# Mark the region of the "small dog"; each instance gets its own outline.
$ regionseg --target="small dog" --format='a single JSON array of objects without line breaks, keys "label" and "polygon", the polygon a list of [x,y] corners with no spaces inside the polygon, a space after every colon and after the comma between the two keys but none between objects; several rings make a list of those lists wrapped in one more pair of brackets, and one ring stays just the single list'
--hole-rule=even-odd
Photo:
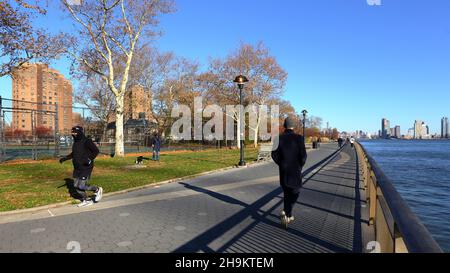
[{"label": "small dog", "polygon": [[135,164],[138,165],[142,165],[144,160],[150,160],[150,158],[142,157],[144,156],[140,156],[135,160]]}]

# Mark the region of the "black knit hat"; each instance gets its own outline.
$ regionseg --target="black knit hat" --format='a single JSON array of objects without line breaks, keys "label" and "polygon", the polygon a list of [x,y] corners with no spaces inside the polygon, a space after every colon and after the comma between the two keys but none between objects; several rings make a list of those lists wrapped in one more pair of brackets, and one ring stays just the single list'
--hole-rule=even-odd
[{"label": "black knit hat", "polygon": [[83,128],[80,126],[74,126],[73,128],[72,126],[71,132],[74,133],[81,133],[83,134],[84,132]]},{"label": "black knit hat", "polygon": [[295,128],[296,127],[296,123],[294,119],[291,117],[289,116],[285,119],[284,124],[284,128],[289,129]]}]

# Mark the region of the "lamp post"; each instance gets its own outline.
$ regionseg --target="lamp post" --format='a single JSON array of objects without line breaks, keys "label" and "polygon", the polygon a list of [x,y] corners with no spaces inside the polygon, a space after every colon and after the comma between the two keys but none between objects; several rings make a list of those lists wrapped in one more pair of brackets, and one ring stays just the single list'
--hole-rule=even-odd
[{"label": "lamp post", "polygon": [[[239,89],[240,107],[239,116],[240,126],[242,127],[243,122],[242,117],[242,108],[243,104],[242,95],[242,91],[246,82],[250,81],[245,77],[246,76],[240,75],[235,78],[234,82],[235,84],[236,82]],[[243,138],[244,136],[243,132],[240,127],[239,134],[240,132],[240,160],[238,164],[238,166],[245,166],[246,164],[244,160],[244,142]]]},{"label": "lamp post", "polygon": [[307,110],[303,110],[301,113],[303,114],[303,136],[306,142],[305,128],[306,124],[306,116],[308,112]]}]

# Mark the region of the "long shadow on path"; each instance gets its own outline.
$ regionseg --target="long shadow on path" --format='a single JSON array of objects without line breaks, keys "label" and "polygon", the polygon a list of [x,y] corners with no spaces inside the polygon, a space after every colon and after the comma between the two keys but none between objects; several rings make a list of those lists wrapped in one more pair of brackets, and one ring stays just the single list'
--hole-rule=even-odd
[{"label": "long shadow on path", "polygon": [[216,192],[203,188],[195,186],[182,182],[178,184],[182,184],[185,188],[202,193],[206,194],[217,199],[230,204],[238,205],[243,207],[247,207],[249,205],[248,204],[241,201],[232,197]]},{"label": "long shadow on path", "polygon": [[[318,252],[322,251],[331,252],[341,252],[361,251],[358,245],[359,239],[355,237],[353,249],[341,246],[340,244],[320,238],[320,227],[313,224],[321,221],[318,216],[312,215],[310,221],[303,222],[299,221],[286,230],[281,227],[274,211],[282,204],[282,190],[279,188],[271,191],[251,204],[247,204],[232,197],[184,183],[181,183],[187,188],[203,193],[225,202],[242,206],[243,209],[181,246],[173,251],[177,253],[208,252],[248,252],[252,253],[271,252]],[[322,211],[321,215],[333,213],[338,217],[345,219],[355,219],[355,229],[357,229],[357,225],[360,221],[354,218],[361,214],[356,211],[354,216],[348,215],[317,207],[313,205],[309,205],[313,209]],[[223,244],[224,238],[221,238],[224,234],[234,229],[239,224],[248,219],[253,220],[249,224],[235,235],[229,238]],[[338,154],[339,150],[317,164],[309,168],[305,173],[307,174],[329,160],[333,160]],[[211,245],[215,240],[223,242],[215,251]],[[355,230],[354,236],[360,237],[360,231]],[[271,208],[262,209],[268,204],[272,202]],[[356,197],[354,202],[359,202],[358,194]],[[272,201],[277,199],[280,200],[274,204]],[[358,191],[359,193],[359,184],[357,186]]]}]

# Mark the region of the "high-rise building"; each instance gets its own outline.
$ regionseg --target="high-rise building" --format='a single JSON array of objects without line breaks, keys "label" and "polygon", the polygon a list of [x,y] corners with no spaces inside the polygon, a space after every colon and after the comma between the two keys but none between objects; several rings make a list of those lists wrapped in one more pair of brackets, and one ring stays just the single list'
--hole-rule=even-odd
[{"label": "high-rise building", "polygon": [[[14,100],[12,108],[29,109],[37,111],[34,119],[35,123],[35,128],[42,127],[55,131],[55,114],[49,113],[58,110],[58,129],[59,133],[69,133],[72,126],[72,83],[56,70],[49,68],[47,64],[26,64],[13,72],[12,91]],[[24,110],[15,112],[12,114],[12,128],[30,132],[32,131],[32,120],[31,114]],[[50,112],[45,113],[46,110]]]},{"label": "high-rise building", "polygon": [[[153,121],[152,110],[152,101],[150,92],[141,86],[136,85],[127,89],[125,93],[124,100],[124,124],[129,120],[134,120],[143,119]],[[109,123],[115,122],[116,117],[113,112],[108,118]]]},{"label": "high-rise building", "polygon": [[80,126],[84,125],[82,123],[82,117],[80,113],[74,112],[73,111],[72,118],[72,122],[73,126]]},{"label": "high-rise building", "polygon": [[389,138],[391,133],[390,130],[390,124],[389,120],[388,120],[384,118],[382,120],[382,126],[381,130],[382,134],[382,138]]},{"label": "high-rise building", "polygon": [[441,138],[448,138],[450,137],[450,133],[449,122],[447,117],[443,117],[441,120]]},{"label": "high-rise building", "polygon": [[450,138],[450,128],[448,120],[448,118],[445,118],[445,126],[447,129],[447,131],[445,135],[445,138]]},{"label": "high-rise building", "polygon": [[414,124],[414,138],[417,139],[421,139],[430,138],[429,126],[424,122],[419,120],[416,120]]},{"label": "high-rise building", "polygon": [[411,139],[414,138],[414,132],[415,132],[414,128],[409,128],[407,132],[407,135],[405,136],[407,139]]},{"label": "high-rise building", "polygon": [[421,133],[421,126],[422,122],[417,120],[414,123],[414,132],[413,137],[414,139],[418,139],[420,137]]},{"label": "high-rise building", "polygon": [[390,128],[390,136],[392,137],[396,137],[395,130],[395,128]]},{"label": "high-rise building", "polygon": [[152,102],[150,93],[141,86],[136,85],[129,88],[125,94],[124,103],[124,120],[134,119],[134,120],[143,118],[149,120],[152,118],[152,113],[151,104]]}]

